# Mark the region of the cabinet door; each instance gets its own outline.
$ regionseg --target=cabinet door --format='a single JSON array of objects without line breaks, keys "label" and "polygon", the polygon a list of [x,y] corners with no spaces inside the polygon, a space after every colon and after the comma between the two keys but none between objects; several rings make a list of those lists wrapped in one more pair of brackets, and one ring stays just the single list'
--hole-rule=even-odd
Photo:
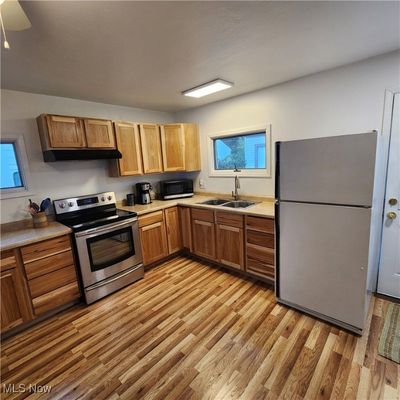
[{"label": "cabinet door", "polygon": [[243,229],[236,227],[219,224],[217,226],[217,237],[218,261],[221,263],[237,269],[244,269],[244,240]]},{"label": "cabinet door", "polygon": [[190,208],[188,207],[179,207],[181,234],[182,238],[182,242],[183,248],[187,249],[192,252],[192,242],[191,225],[191,221]]},{"label": "cabinet door", "polygon": [[161,131],[162,151],[163,157],[164,171],[185,171],[185,154],[184,135],[183,124],[171,124],[169,125],[161,125]]},{"label": "cabinet door", "polygon": [[48,138],[50,147],[55,148],[79,148],[86,147],[86,141],[81,119],[76,118],[52,115],[46,115]]},{"label": "cabinet door", "polygon": [[166,257],[168,254],[167,241],[164,222],[158,222],[153,224],[145,226],[140,228],[140,234],[142,250],[144,264],[148,265],[161,259]]},{"label": "cabinet door", "polygon": [[201,169],[200,145],[199,134],[197,124],[184,124],[185,150],[185,171],[200,171]]},{"label": "cabinet door", "polygon": [[192,221],[193,237],[193,252],[198,255],[212,260],[216,262],[215,236],[215,227],[213,222],[206,221],[193,219]]},{"label": "cabinet door", "polygon": [[115,122],[114,124],[116,136],[117,148],[122,154],[122,158],[117,160],[119,173],[120,176],[139,175],[143,174],[142,157],[140,147],[140,140],[138,127],[136,124],[121,122]]},{"label": "cabinet door", "polygon": [[158,125],[152,124],[141,124],[139,127],[142,151],[144,173],[155,173],[162,172],[163,168],[162,163],[161,146],[161,142],[159,129]]},{"label": "cabinet door", "polygon": [[87,143],[87,147],[92,148],[115,148],[115,140],[114,133],[111,121],[106,120],[88,119],[84,120],[86,139]]},{"label": "cabinet door", "polygon": [[172,207],[165,210],[165,218],[167,231],[168,249],[169,254],[174,253],[182,249],[182,241],[180,227],[179,215],[178,211],[178,207]]}]

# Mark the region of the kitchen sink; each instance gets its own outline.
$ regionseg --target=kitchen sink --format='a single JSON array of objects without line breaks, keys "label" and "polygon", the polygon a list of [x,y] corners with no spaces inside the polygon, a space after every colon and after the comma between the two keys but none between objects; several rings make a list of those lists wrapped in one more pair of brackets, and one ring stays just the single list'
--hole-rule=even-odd
[{"label": "kitchen sink", "polygon": [[255,202],[247,201],[243,200],[240,200],[236,201],[231,201],[221,205],[224,207],[237,208],[246,208],[250,206],[255,204]]},{"label": "kitchen sink", "polygon": [[224,204],[228,202],[229,202],[229,200],[223,199],[213,199],[205,201],[198,203],[199,204],[210,205],[214,205],[215,206]]}]

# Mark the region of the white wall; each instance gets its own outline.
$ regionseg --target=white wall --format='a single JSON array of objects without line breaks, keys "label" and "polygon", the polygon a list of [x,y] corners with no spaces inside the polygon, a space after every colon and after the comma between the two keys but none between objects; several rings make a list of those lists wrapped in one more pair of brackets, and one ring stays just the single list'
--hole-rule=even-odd
[{"label": "white wall", "polygon": [[[205,191],[210,192],[230,193],[233,188],[233,178],[208,177],[207,135],[268,123],[272,123],[272,142],[284,140],[367,132],[381,127],[384,93],[385,89],[400,90],[400,52],[394,52],[350,65],[319,73],[255,92],[194,109],[175,113],[175,120],[185,122],[198,122],[202,138],[201,140],[203,170],[196,180],[196,189],[199,190],[198,181],[201,177],[206,183]],[[272,178],[241,178],[241,194],[250,194],[274,196],[274,168],[272,168]],[[272,150],[272,167],[274,162],[274,144]]]},{"label": "white wall", "polygon": [[[145,181],[156,182],[163,179],[167,179],[173,175],[169,174],[135,177],[113,178],[108,176],[108,160],[84,161],[75,161],[48,163],[43,162],[42,153],[36,121],[36,117],[42,113],[48,113],[96,117],[139,122],[172,122],[171,114],[131,108],[50,96],[40,95],[14,91],[1,90],[1,136],[6,137],[12,135],[23,136],[28,156],[31,181],[29,198],[39,201],[48,196],[53,199],[77,195],[82,195],[104,191],[115,191],[118,199],[124,198],[126,194],[132,192],[132,185],[139,181]],[[1,200],[1,223],[29,218],[26,211],[27,197],[17,197],[19,198],[5,199]]]}]

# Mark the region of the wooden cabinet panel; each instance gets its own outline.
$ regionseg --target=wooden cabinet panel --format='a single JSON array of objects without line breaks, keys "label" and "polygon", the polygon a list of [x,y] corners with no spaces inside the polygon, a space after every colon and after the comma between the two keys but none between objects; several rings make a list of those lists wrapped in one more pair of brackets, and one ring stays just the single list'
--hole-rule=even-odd
[{"label": "wooden cabinet panel", "polygon": [[125,122],[115,122],[114,124],[116,136],[117,149],[122,153],[122,158],[114,161],[113,162],[118,164],[118,176],[124,176],[139,175],[143,174],[143,169],[141,148],[140,144],[139,129],[137,124]]},{"label": "wooden cabinet panel", "polygon": [[79,287],[77,282],[73,282],[66,285],[56,289],[41,296],[37,297],[33,300],[33,304],[36,315],[39,315],[63,305],[70,303],[76,300],[80,297],[80,292]]},{"label": "wooden cabinet panel", "polygon": [[2,332],[12,328],[22,323],[23,322],[22,311],[20,306],[20,302],[17,295],[18,285],[19,284],[17,275],[18,271],[15,268],[4,271],[2,271],[0,275],[1,283],[1,330]]},{"label": "wooden cabinet panel", "polygon": [[70,265],[68,266],[54,271],[33,279],[29,281],[29,286],[31,294],[33,299],[42,295],[49,292],[73,282],[77,282],[76,274],[74,265]]},{"label": "wooden cabinet panel", "polygon": [[165,227],[164,222],[156,222],[156,223],[139,228],[142,249],[143,259],[144,264],[148,265],[164,258],[168,255],[167,241]]},{"label": "wooden cabinet panel", "polygon": [[[86,147],[86,141],[82,121],[80,118],[52,115],[45,115],[45,116],[48,138],[43,139],[48,143],[49,148],[79,148]],[[41,135],[45,135],[46,132],[41,131]]]},{"label": "wooden cabinet panel", "polygon": [[205,209],[193,208],[192,211],[192,219],[199,220],[203,221],[214,222],[214,212],[211,210]]},{"label": "wooden cabinet panel", "polygon": [[215,261],[217,257],[216,256],[215,231],[215,224],[212,222],[194,219],[192,213],[192,221],[193,243],[193,252],[198,255]]},{"label": "wooden cabinet panel", "polygon": [[275,278],[275,268],[274,266],[248,256],[247,258],[246,267],[247,271],[258,276],[272,280],[276,279]]},{"label": "wooden cabinet panel", "polygon": [[217,227],[217,243],[218,261],[221,263],[237,269],[244,269],[244,244],[243,229],[241,228],[218,224]]},{"label": "wooden cabinet panel", "polygon": [[114,133],[111,121],[107,120],[93,119],[84,119],[85,132],[86,136],[87,147],[92,148],[116,148]]},{"label": "wooden cabinet panel", "polygon": [[157,222],[162,222],[163,220],[163,211],[158,211],[154,212],[139,216],[138,219],[139,227],[143,227],[144,226],[153,224]]},{"label": "wooden cabinet panel", "polygon": [[216,211],[216,221],[217,223],[234,227],[243,228],[244,223],[243,216],[244,215],[234,213],[226,212],[222,212],[218,211],[217,213]]},{"label": "wooden cabinet panel", "polygon": [[256,245],[269,248],[274,249],[275,246],[274,241],[274,235],[269,233],[259,232],[257,231],[247,230],[247,243]]},{"label": "wooden cabinet panel", "polygon": [[141,142],[143,161],[143,165],[144,173],[157,173],[163,171],[162,157],[161,146],[161,140],[160,135],[159,126],[154,124],[140,124],[139,129]]},{"label": "wooden cabinet panel", "polygon": [[66,267],[70,265],[74,265],[74,260],[73,255],[71,250],[67,250],[53,256],[49,257],[42,258],[25,264],[25,269],[28,280],[34,279],[60,269]]},{"label": "wooden cabinet panel", "polygon": [[190,208],[188,207],[179,207],[180,221],[181,232],[182,240],[182,244],[184,248],[190,250],[188,251],[192,251],[192,243],[191,222],[191,215]]},{"label": "wooden cabinet panel", "polygon": [[169,254],[174,253],[182,249],[182,242],[179,217],[178,207],[173,207],[165,209],[165,219],[167,234],[168,250]]},{"label": "wooden cabinet panel", "polygon": [[182,124],[171,124],[167,125],[161,125],[161,133],[162,151],[163,159],[164,171],[185,171],[185,154],[184,131]]},{"label": "wooden cabinet panel", "polygon": [[24,263],[30,262],[62,252],[62,251],[71,250],[71,244],[69,235],[64,235],[56,238],[43,241],[30,245],[21,248],[21,252]]},{"label": "wooden cabinet panel", "polygon": [[258,231],[274,234],[274,219],[257,217],[250,216],[246,216],[246,228]]},{"label": "wooden cabinet panel", "polygon": [[183,124],[185,145],[185,171],[200,171],[201,169],[200,142],[198,128],[197,124]]},{"label": "wooden cabinet panel", "polygon": [[260,261],[267,264],[272,265],[274,265],[274,251],[275,250],[262,247],[249,244],[247,244],[246,249],[247,256]]}]

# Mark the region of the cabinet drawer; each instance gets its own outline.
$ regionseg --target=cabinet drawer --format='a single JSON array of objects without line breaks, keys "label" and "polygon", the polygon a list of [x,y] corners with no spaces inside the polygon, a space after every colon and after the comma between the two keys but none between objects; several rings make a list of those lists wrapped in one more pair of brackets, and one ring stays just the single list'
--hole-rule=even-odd
[{"label": "cabinet drawer", "polygon": [[266,263],[262,262],[251,257],[247,257],[246,264],[246,268],[248,272],[273,280],[275,279],[275,267]]},{"label": "cabinet drawer", "polygon": [[25,264],[25,269],[28,280],[30,280],[63,268],[74,264],[73,254],[71,250],[67,250],[53,256],[47,257]]},{"label": "cabinet drawer", "polygon": [[216,215],[217,223],[220,224],[234,227],[243,228],[243,223],[244,225],[243,219],[243,215],[226,212],[217,212]]},{"label": "cabinet drawer", "polygon": [[255,217],[250,216],[246,216],[246,228],[250,229],[264,232],[274,234],[274,219]]},{"label": "cabinet drawer", "polygon": [[210,210],[194,208],[193,210],[192,208],[192,219],[195,220],[206,221],[210,222],[214,222],[214,212]]},{"label": "cabinet drawer", "polygon": [[71,249],[70,239],[69,235],[65,235],[53,239],[47,240],[41,242],[26,246],[21,248],[21,252],[24,263],[31,262],[52,255],[57,254],[63,251]]},{"label": "cabinet drawer", "polygon": [[246,231],[247,237],[247,243],[252,244],[263,247],[274,249],[275,246],[274,241],[274,235],[269,233],[260,232],[258,231],[248,230]]},{"label": "cabinet drawer", "polygon": [[67,304],[79,298],[80,294],[79,288],[77,282],[73,282],[69,284],[52,291],[43,295],[33,299],[33,304],[34,310],[36,315],[42,314],[48,311],[56,308],[64,304]]},{"label": "cabinet drawer", "polygon": [[274,251],[275,250],[262,247],[249,244],[247,244],[246,247],[246,255],[251,258],[267,264],[274,265]]},{"label": "cabinet drawer", "polygon": [[1,253],[1,262],[0,260],[1,266],[1,271],[5,271],[11,269],[13,269],[17,267],[17,263],[13,250],[9,250]]},{"label": "cabinet drawer", "polygon": [[61,287],[73,282],[76,282],[76,274],[74,264],[66,267],[31,280],[29,282],[29,286],[31,293],[33,299]]},{"label": "cabinet drawer", "polygon": [[163,211],[159,211],[151,213],[141,216],[139,216],[138,220],[139,224],[139,227],[150,225],[157,222],[162,222],[163,220]]}]

